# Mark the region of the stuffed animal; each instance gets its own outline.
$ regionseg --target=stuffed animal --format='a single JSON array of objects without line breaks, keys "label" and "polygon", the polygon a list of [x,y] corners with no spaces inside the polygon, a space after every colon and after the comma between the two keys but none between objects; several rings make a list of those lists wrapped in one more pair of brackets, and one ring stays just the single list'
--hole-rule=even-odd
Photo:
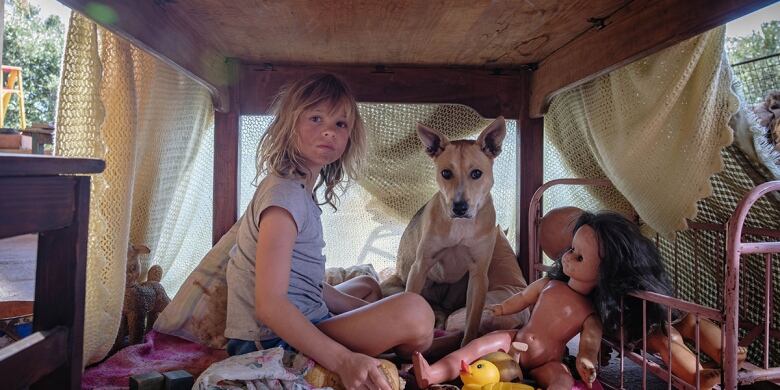
[{"label": "stuffed animal", "polygon": [[[305,374],[304,378],[307,382],[317,388],[331,388],[335,390],[344,390],[345,388],[341,382],[340,378],[334,373],[319,365],[318,363]],[[380,359],[381,364],[379,367],[386,378],[392,390],[396,390],[403,389],[406,385],[401,383],[397,367],[391,362],[384,359]]]},{"label": "stuffed animal", "polygon": [[[117,350],[125,346],[140,343],[147,331],[151,329],[160,312],[167,306],[170,300],[160,282],[162,275],[162,269],[158,264],[149,268],[147,282],[140,282],[140,264],[139,255],[151,253],[149,248],[143,245],[136,245],[128,244],[126,275],[126,282],[124,306],[118,335],[113,349]],[[127,342],[124,341],[127,336]]]}]

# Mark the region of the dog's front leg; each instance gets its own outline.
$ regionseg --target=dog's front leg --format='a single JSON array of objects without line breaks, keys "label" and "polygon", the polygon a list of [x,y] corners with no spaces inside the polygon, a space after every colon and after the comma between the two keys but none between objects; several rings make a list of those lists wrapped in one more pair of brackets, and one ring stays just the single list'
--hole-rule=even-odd
[{"label": "dog's front leg", "polygon": [[489,283],[488,274],[487,276],[488,267],[478,263],[469,273],[469,278],[467,291],[466,308],[466,327],[464,336],[461,346],[465,346],[469,342],[477,337],[481,321],[482,313],[484,307],[486,295]]},{"label": "dog's front leg", "polygon": [[429,248],[431,247],[421,244],[427,241],[421,240],[421,243],[418,247],[416,253],[416,258],[411,267],[407,280],[406,287],[406,291],[421,294],[422,290],[423,290],[428,273],[435,263],[435,260],[433,256],[434,252]]}]

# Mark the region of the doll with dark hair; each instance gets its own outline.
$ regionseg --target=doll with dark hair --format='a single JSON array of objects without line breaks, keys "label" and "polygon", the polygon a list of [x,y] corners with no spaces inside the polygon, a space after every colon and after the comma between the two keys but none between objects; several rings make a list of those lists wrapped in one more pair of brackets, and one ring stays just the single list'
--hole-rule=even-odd
[{"label": "doll with dark hair", "polygon": [[[571,242],[570,248],[564,252],[546,278],[538,279],[522,292],[515,295],[500,304],[489,307],[496,315],[511,314],[534,304],[529,322],[521,329],[492,332],[472,342],[430,366],[419,353],[413,356],[416,379],[421,387],[454,379],[462,362],[469,363],[487,353],[498,350],[513,353],[522,368],[547,389],[570,389],[573,384],[572,374],[561,362],[565,345],[572,337],[582,331],[576,369],[587,385],[593,382],[602,329],[613,335],[617,335],[620,327],[620,300],[624,297],[623,319],[628,340],[642,340],[642,302],[626,294],[643,290],[671,296],[670,283],[655,245],[640,233],[638,226],[618,214],[610,212],[589,213],[570,208],[564,212],[552,212],[544,217],[563,219],[564,234],[573,234],[573,238],[545,240],[552,243]],[[689,383],[696,383],[696,358],[683,342],[683,336],[688,337],[695,332],[695,320],[690,316],[672,320],[676,325],[668,331],[666,311],[661,305],[647,302],[648,349],[659,354],[669,365],[669,335],[671,337],[673,373]],[[720,363],[721,330],[712,322],[702,320],[700,331],[703,351]],[[704,369],[699,365],[702,388],[711,388],[719,382],[720,370]],[[527,352],[512,346],[513,342],[528,346]],[[570,231],[572,215],[579,215]]]}]

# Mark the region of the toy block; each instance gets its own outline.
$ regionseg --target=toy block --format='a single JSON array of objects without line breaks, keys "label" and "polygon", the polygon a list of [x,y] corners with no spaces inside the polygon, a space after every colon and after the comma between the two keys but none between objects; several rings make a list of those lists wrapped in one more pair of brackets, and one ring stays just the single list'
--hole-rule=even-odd
[{"label": "toy block", "polygon": [[164,384],[165,380],[164,376],[157,371],[147,372],[148,373],[134,375],[129,378],[129,384],[130,390],[158,390],[162,389]]},{"label": "toy block", "polygon": [[164,390],[189,390],[193,387],[194,383],[194,379],[192,375],[188,372],[183,370],[179,370],[175,371],[171,371],[163,373],[165,379]]}]

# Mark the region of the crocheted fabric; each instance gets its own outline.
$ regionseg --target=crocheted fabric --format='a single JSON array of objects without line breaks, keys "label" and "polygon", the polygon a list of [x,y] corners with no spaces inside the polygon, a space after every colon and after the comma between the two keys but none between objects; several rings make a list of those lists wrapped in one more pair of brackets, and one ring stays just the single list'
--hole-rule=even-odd
[{"label": "crocheted fabric", "polygon": [[693,219],[696,215],[696,202],[712,193],[708,178],[722,169],[720,150],[732,142],[732,132],[728,125],[730,117],[737,111],[738,101],[731,91],[729,68],[723,53],[724,27],[691,39],[559,95],[555,98],[545,119],[545,127],[552,143],[558,148],[563,163],[579,177],[607,177],[650,227],[666,236],[686,228],[686,218]]},{"label": "crocheted fabric", "polygon": [[87,273],[84,360],[85,364],[101,360],[113,344],[119,324],[125,281],[126,249],[129,242],[146,244],[153,252],[142,261],[144,271],[152,264],[160,264],[165,271],[162,283],[171,296],[210,247],[211,235],[213,136],[213,109],[208,91],[180,73],[94,24],[75,12],[71,19],[64,56],[57,117],[56,154],[62,156],[96,157],[106,160],[106,171],[92,177]]}]

